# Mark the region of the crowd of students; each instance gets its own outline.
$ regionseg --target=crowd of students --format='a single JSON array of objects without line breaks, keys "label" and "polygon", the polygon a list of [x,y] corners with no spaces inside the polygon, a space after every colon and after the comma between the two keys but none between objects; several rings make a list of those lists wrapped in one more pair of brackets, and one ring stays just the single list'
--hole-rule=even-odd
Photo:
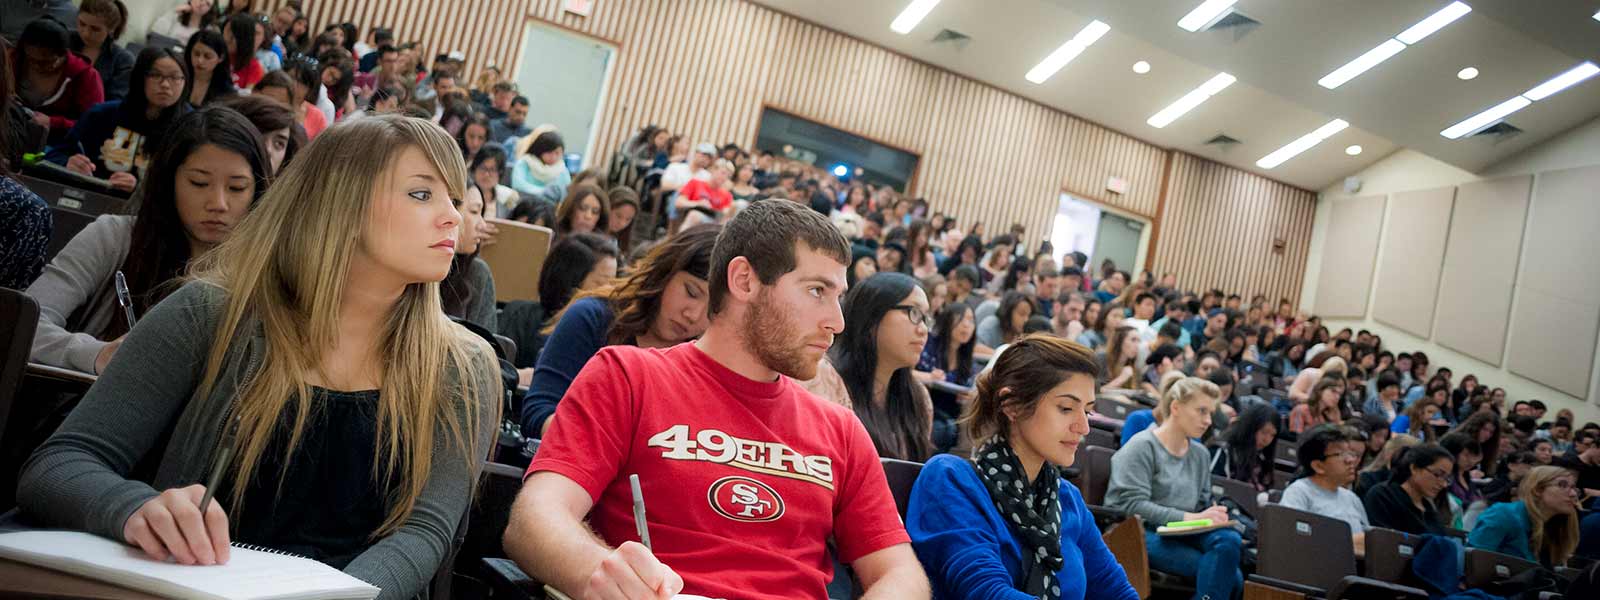
[{"label": "crowd of students", "polygon": [[[1281,504],[1349,522],[1358,554],[1370,527],[1465,538],[1466,544],[1555,566],[1578,554],[1600,558],[1600,517],[1586,511],[1600,492],[1600,424],[1574,425],[1570,412],[1541,424],[1546,408],[1431,364],[1424,353],[1395,353],[1368,331],[1332,331],[1286,301],[1181,287],[1176,274],[1130,273],[1045,244],[1028,253],[1022,223],[993,236],[887,186],[848,180],[763,150],[691,142],[692,134],[646,125],[619,148],[608,171],[569,172],[560,132],[528,125],[530,101],[492,65],[467,88],[458,53],[422,65],[423,50],[386,29],[333,23],[316,35],[295,4],[253,15],[248,1],[188,0],[160,17],[151,32],[172,42],[130,53],[115,43],[128,18],[120,0],[83,0],[74,25],[47,14],[22,25],[0,66],[0,216],[0,286],[26,290],[42,310],[30,360],[100,377],[21,469],[16,502],[34,524],[91,531],[186,565],[226,562],[232,540],[307,555],[380,586],[384,598],[417,596],[444,560],[498,431],[540,440],[505,533],[506,552],[537,579],[586,598],[825,595],[837,561],[850,567],[867,598],[1137,598],[1068,473],[1089,435],[1101,394],[1148,398],[1154,406],[1123,419],[1105,504],[1143,519],[1151,568],[1190,578],[1198,597],[1239,597],[1250,543],[1233,527],[1181,538],[1157,535],[1159,524],[1235,516],[1211,490],[1212,476],[1242,481],[1261,494],[1284,486]],[[48,161],[136,195],[137,210],[96,218],[46,263],[50,209],[11,175],[33,160]],[[498,236],[494,218],[544,225],[554,233],[533,300],[496,304],[494,275],[478,254]],[[925,463],[900,515],[879,459]],[[653,546],[638,543],[629,474],[652,504]],[[1297,473],[1279,474],[1279,445],[1298,447]],[[196,484],[230,453],[216,490]],[[493,333],[515,341],[517,353],[497,358]],[[501,398],[509,387],[525,390],[503,415]]]}]

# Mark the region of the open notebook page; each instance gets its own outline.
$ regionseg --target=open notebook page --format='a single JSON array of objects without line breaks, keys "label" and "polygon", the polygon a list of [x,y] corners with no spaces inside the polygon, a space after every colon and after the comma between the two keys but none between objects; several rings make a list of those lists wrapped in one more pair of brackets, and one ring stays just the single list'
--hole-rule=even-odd
[{"label": "open notebook page", "polygon": [[149,559],[140,549],[87,533],[71,531],[23,531],[0,534],[0,557],[49,568],[164,596],[198,600],[313,600],[353,598],[370,599],[378,595],[379,589],[329,566],[309,559],[235,547],[231,549],[229,563],[215,566],[189,566]]}]

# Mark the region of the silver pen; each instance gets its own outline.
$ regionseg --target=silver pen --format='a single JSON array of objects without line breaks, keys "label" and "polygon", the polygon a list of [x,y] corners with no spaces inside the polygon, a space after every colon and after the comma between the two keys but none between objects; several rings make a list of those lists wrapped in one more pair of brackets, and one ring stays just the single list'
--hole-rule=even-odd
[{"label": "silver pen", "polygon": [[114,282],[116,295],[119,303],[124,310],[129,330],[131,331],[136,321],[132,298],[124,275],[121,270],[116,270],[114,277]]},{"label": "silver pen", "polygon": [[640,480],[638,474],[631,474],[630,479],[630,485],[634,503],[633,507],[636,524],[636,529],[641,542],[647,549],[653,549],[650,538],[646,519],[644,502],[640,485]]}]

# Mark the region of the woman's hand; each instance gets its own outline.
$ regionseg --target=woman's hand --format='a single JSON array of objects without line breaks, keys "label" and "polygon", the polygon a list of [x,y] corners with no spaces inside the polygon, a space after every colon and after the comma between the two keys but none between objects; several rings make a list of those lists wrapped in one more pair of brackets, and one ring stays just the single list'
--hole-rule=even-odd
[{"label": "woman's hand", "polygon": [[103,372],[127,335],[125,334],[111,341],[101,348],[96,357],[95,362],[95,372],[97,375]]},{"label": "woman's hand", "polygon": [[140,547],[152,559],[164,561],[171,555],[180,565],[208,565],[223,564],[228,561],[230,542],[227,516],[219,504],[211,500],[203,515],[198,505],[206,489],[198,483],[187,487],[168,489],[139,508],[124,525],[124,538],[127,543]]},{"label": "woman's hand", "polygon": [[75,154],[69,158],[65,166],[68,170],[88,176],[93,176],[95,169],[93,161],[83,154]]},{"label": "woman's hand", "polygon": [[1209,519],[1214,524],[1228,522],[1231,518],[1226,508],[1220,505],[1215,505],[1197,513],[1184,513],[1184,521],[1190,521],[1204,519]]},{"label": "woman's hand", "polygon": [[480,242],[479,240],[480,247],[494,244],[498,233],[498,228],[492,223],[487,220],[482,220],[483,224],[479,231]]},{"label": "woman's hand", "polygon": [[31,119],[33,123],[48,130],[50,127],[50,116],[41,112],[35,111],[32,114]]},{"label": "woman's hand", "polygon": [[127,192],[132,192],[135,188],[137,184],[137,179],[134,175],[124,172],[117,172],[111,174],[108,180],[112,188]]}]

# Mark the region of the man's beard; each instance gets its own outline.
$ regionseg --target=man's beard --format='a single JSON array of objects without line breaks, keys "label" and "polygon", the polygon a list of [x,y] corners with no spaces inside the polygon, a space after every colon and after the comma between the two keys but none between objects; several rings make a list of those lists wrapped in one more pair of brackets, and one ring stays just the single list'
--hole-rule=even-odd
[{"label": "man's beard", "polygon": [[800,381],[810,380],[816,376],[819,364],[806,355],[807,337],[793,328],[784,316],[785,311],[772,300],[769,290],[763,288],[749,306],[742,333],[744,343],[752,350],[760,362],[768,368]]}]

